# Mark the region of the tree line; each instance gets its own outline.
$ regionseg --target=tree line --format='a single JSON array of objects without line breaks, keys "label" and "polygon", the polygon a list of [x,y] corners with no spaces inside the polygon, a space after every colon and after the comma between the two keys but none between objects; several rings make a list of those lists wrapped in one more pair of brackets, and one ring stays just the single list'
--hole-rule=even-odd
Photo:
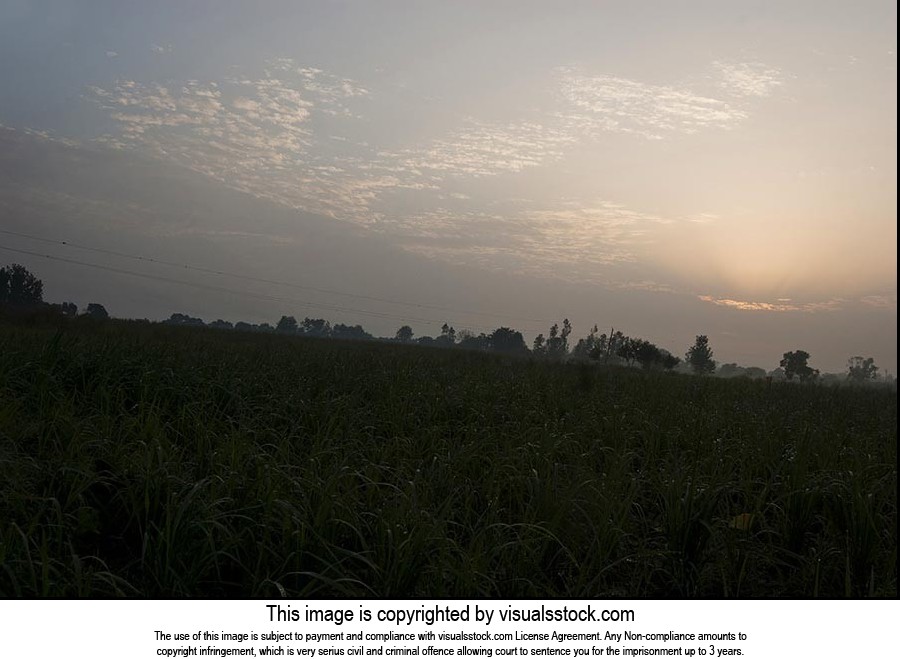
[{"label": "tree line", "polygon": [[[637,367],[647,370],[686,370],[699,375],[716,375],[720,377],[774,378],[801,382],[834,381],[835,374],[823,374],[809,365],[810,353],[799,349],[784,353],[778,368],[768,373],[759,367],[742,367],[732,362],[718,367],[707,335],[697,335],[682,359],[644,339],[629,336],[613,328],[603,333],[595,323],[586,336],[570,346],[572,326],[567,318],[551,326],[546,335],[538,333],[529,349],[521,332],[504,325],[488,333],[477,333],[464,329],[459,331],[445,322],[438,336],[416,336],[411,326],[403,325],[390,337],[375,337],[360,325],[334,324],[325,319],[305,317],[299,322],[294,316],[284,315],[273,325],[266,323],[232,322],[220,319],[207,323],[203,319],[180,313],[174,313],[161,324],[250,332],[271,333],[329,339],[380,341],[526,356],[541,360],[593,363]],[[77,305],[71,302],[49,303],[43,302],[43,282],[20,264],[0,267],[0,306],[12,309],[42,309],[67,317],[79,316]],[[845,379],[854,382],[872,382],[879,378],[879,369],[871,357],[854,356],[849,359]],[[109,314],[102,304],[89,302],[81,316],[101,320],[109,319]]]}]

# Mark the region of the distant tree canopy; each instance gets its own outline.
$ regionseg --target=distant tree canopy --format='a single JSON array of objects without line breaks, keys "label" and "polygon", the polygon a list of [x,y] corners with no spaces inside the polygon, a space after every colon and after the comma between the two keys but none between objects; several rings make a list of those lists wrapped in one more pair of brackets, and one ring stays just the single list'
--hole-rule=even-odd
[{"label": "distant tree canopy", "polygon": [[365,331],[363,327],[359,324],[351,326],[339,323],[332,327],[330,337],[338,339],[365,340],[375,339],[372,335]]},{"label": "distant tree canopy", "polygon": [[636,348],[638,340],[631,339],[630,337],[626,337],[619,345],[615,353],[615,355],[624,361],[627,365],[632,366],[636,359]]},{"label": "distant tree canopy", "polygon": [[513,354],[528,354],[528,349],[522,333],[507,327],[500,327],[492,332],[487,338],[487,349],[497,352]]},{"label": "distant tree canopy", "polygon": [[667,370],[671,370],[678,366],[681,362],[680,358],[671,354],[671,353],[664,349],[661,349],[662,355],[662,364],[663,368]]},{"label": "distant tree canopy", "polygon": [[876,379],[879,368],[874,364],[874,359],[870,357],[864,358],[861,356],[853,356],[848,361],[848,379],[854,382],[864,382]]},{"label": "distant tree canopy", "polygon": [[709,345],[709,341],[706,335],[696,335],[695,343],[686,351],[685,359],[696,374],[705,374],[714,373],[716,366],[716,362],[712,359],[713,352]]},{"label": "distant tree canopy", "polygon": [[[611,328],[609,336],[604,333],[598,336],[592,331],[593,336],[589,335],[588,340],[592,340],[592,344],[588,353],[590,358],[605,363],[610,363],[617,359],[621,358],[620,353],[628,338],[620,331]],[[629,349],[625,349],[625,355],[629,354]],[[596,324],[594,328],[596,331]]]},{"label": "distant tree canopy", "polygon": [[402,325],[397,331],[395,335],[395,340],[400,342],[407,343],[411,342],[414,334],[412,328],[408,325]]},{"label": "distant tree canopy", "polygon": [[670,353],[647,340],[629,337],[620,332],[611,328],[609,336],[605,333],[600,333],[596,323],[591,329],[588,335],[577,342],[571,353],[571,360],[582,361],[592,360],[604,363],[622,363],[631,366],[636,363],[645,369],[659,369],[672,370],[682,361]]},{"label": "distant tree canopy", "polygon": [[331,325],[327,320],[319,318],[315,319],[307,317],[302,322],[299,329],[302,334],[309,336],[324,338],[330,336],[331,332]]},{"label": "distant tree canopy", "polygon": [[0,267],[0,303],[18,306],[30,306],[42,304],[43,283],[22,265],[17,264]]},{"label": "distant tree canopy", "polygon": [[718,369],[716,374],[720,377],[726,378],[737,377],[743,375],[744,369],[735,363],[727,363],[721,365]]},{"label": "distant tree canopy", "polygon": [[89,303],[86,308],[85,313],[86,316],[100,320],[105,320],[109,318],[109,314],[103,305],[98,303]]},{"label": "distant tree canopy", "polygon": [[664,368],[669,371],[680,363],[680,359],[672,355],[667,351],[646,340],[627,337],[622,337],[617,343],[616,355],[623,360],[630,366],[636,362],[645,370]]},{"label": "distant tree canopy", "polygon": [[282,316],[276,325],[275,330],[282,333],[296,333],[298,329],[298,325],[296,319],[292,316]]},{"label": "distant tree canopy", "polygon": [[757,379],[766,377],[766,370],[756,367],[742,367],[735,363],[728,363],[720,366],[716,372],[717,377],[728,378],[741,377],[753,379]]},{"label": "distant tree canopy", "polygon": [[567,356],[568,352],[568,338],[572,331],[572,327],[568,318],[564,318],[561,330],[555,323],[551,328],[546,347],[548,358],[560,360]]},{"label": "distant tree canopy", "polygon": [[649,369],[657,365],[661,365],[663,358],[662,352],[657,346],[646,340],[638,339],[632,341],[632,347],[635,360],[645,369]]},{"label": "distant tree canopy", "polygon": [[546,338],[541,333],[536,337],[533,343],[532,352],[535,356],[556,360],[561,360],[567,357],[569,353],[568,338],[572,330],[572,326],[567,318],[563,320],[562,329],[556,322],[552,325]]},{"label": "distant tree canopy", "polygon": [[457,347],[468,350],[486,351],[490,349],[490,339],[485,333],[476,334],[471,331],[463,329],[457,333],[458,342]]},{"label": "distant tree canopy", "polygon": [[441,329],[441,335],[435,338],[434,342],[439,345],[450,346],[455,345],[456,341],[456,331],[453,327],[446,323],[444,323]]},{"label": "distant tree canopy", "polygon": [[595,323],[587,336],[578,340],[571,353],[572,358],[579,361],[584,361],[591,358],[591,355],[595,348],[599,340],[598,331],[598,327]]},{"label": "distant tree canopy", "polygon": [[796,376],[802,383],[819,376],[819,371],[810,367],[808,363],[810,356],[808,352],[801,350],[797,350],[784,353],[779,365],[784,370],[784,374],[787,379],[791,380]]},{"label": "distant tree canopy", "polygon": [[186,314],[178,313],[174,313],[163,323],[171,325],[198,326],[204,326],[205,324],[203,320],[199,318],[192,317]]},{"label": "distant tree canopy", "polygon": [[[282,315],[274,328],[267,323],[256,324],[218,319],[207,324],[202,319],[181,313],[173,313],[163,324],[202,327],[225,330],[269,332],[324,338],[393,341],[431,346],[533,356],[554,361],[575,361],[638,366],[644,369],[674,369],[682,360],[647,340],[628,336],[611,327],[609,334],[600,333],[597,325],[570,350],[568,341],[573,328],[568,318],[551,326],[546,336],[542,333],[535,337],[530,351],[521,332],[504,325],[489,333],[476,333],[465,329],[458,331],[448,323],[443,323],[438,337],[422,336],[415,339],[412,326],[402,325],[391,338],[376,338],[360,325],[333,324],[322,318],[305,317],[300,323],[294,316]],[[13,264],[0,268],[0,303],[12,306],[34,307],[64,316],[77,317],[78,307],[73,303],[45,304],[42,299],[43,283],[23,266]],[[819,371],[808,366],[810,354],[802,349],[784,353],[779,367],[767,375],[773,379],[821,380]],[[707,335],[697,335],[694,343],[685,354],[686,365],[697,374],[709,374],[717,370]],[[824,376],[830,384],[843,379],[853,382],[865,382],[879,379],[878,368],[871,357],[854,356],[849,359],[846,376],[831,374]],[[758,378],[767,377],[763,369],[729,363],[721,366],[717,376]],[[109,314],[101,303],[88,303],[83,315],[94,319],[109,319]]]}]

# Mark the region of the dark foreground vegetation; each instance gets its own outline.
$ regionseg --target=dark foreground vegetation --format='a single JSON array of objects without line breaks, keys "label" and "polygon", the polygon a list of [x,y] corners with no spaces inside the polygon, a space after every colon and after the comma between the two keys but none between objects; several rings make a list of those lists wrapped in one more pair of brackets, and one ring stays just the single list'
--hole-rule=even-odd
[{"label": "dark foreground vegetation", "polygon": [[0,596],[347,596],[880,597],[897,595],[897,402],[895,389],[809,386],[744,379],[729,380],[402,345],[346,342],[113,321],[47,318],[0,323]]}]

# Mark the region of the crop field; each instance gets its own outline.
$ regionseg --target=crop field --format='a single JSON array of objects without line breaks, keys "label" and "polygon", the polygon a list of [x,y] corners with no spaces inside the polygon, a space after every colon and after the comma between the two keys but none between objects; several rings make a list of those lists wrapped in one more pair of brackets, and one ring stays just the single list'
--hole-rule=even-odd
[{"label": "crop field", "polygon": [[254,597],[309,596],[449,597],[895,597],[897,593],[897,390],[706,378],[591,365],[549,363],[471,352],[170,327],[138,322],[73,320],[0,323],[0,596]]}]

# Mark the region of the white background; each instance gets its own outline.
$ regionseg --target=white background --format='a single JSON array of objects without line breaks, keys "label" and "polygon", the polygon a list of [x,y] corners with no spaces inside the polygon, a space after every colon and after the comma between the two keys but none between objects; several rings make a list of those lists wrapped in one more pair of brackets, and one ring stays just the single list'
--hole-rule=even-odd
[{"label": "white background", "polygon": [[[894,631],[900,619],[900,601],[764,601],[526,600],[360,600],[226,601],[6,600],[0,602],[0,654],[4,657],[68,657],[127,658],[158,657],[157,649],[197,646],[237,647],[274,645],[260,642],[157,641],[155,631],[194,634],[201,631],[256,632],[388,632],[464,631],[572,633],[585,632],[640,633],[673,632],[741,632],[748,635],[745,641],[719,642],[606,641],[602,642],[511,641],[495,642],[461,641],[444,642],[445,647],[496,647],[517,645],[523,647],[630,647],[741,648],[744,657],[856,657],[892,655],[898,649]],[[625,623],[503,623],[499,618],[499,610],[508,608],[584,608],[589,604],[596,609],[634,609],[636,621]],[[422,605],[470,609],[470,622],[400,625],[376,622],[378,610],[418,608]],[[352,609],[355,620],[343,623],[269,622],[269,603],[304,611],[306,606],[318,609]],[[378,643],[362,640],[364,647],[442,645],[441,640]],[[475,622],[475,606],[495,611],[492,623]],[[359,647],[360,642],[338,641],[320,644],[333,647]],[[372,611],[373,621],[365,623],[359,621],[360,607]],[[316,644],[282,642],[282,646],[316,647]]]}]

